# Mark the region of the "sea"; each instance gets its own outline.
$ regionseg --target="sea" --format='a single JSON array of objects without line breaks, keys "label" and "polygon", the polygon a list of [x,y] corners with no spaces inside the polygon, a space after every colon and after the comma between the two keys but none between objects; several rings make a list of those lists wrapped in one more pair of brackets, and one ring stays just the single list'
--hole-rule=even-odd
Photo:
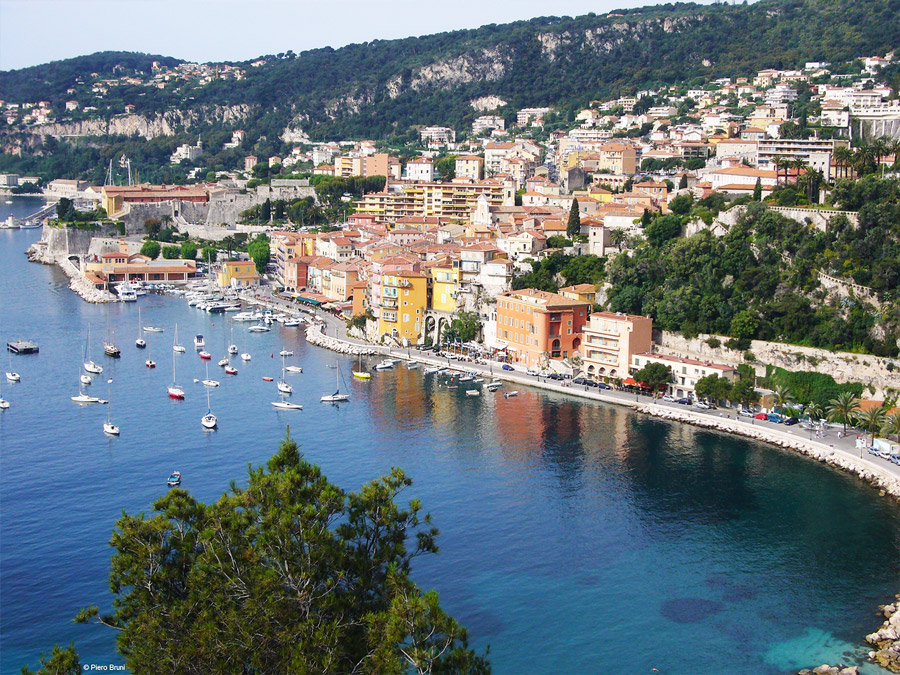
[{"label": "sea", "polygon": [[[275,325],[271,333],[253,334],[227,316],[207,314],[172,296],[147,295],[130,304],[90,305],[72,293],[57,268],[26,262],[25,249],[40,236],[40,230],[0,230],[0,338],[36,340],[39,355],[0,357],[22,375],[20,384],[0,383],[11,408],[0,413],[0,672],[36,666],[41,654],[74,641],[84,664],[122,664],[111,629],[73,624],[75,613],[92,603],[109,612],[110,533],[121,513],[150,513],[172,470],[182,471],[184,488],[203,501],[215,500],[273,454],[289,429],[305,456],[347,491],[400,466],[415,482],[402,499],[419,498],[439,529],[439,554],[415,560],[413,575],[422,588],[438,590],[443,608],[468,628],[475,648],[488,648],[495,674],[616,673],[788,673],[825,663],[863,664],[863,673],[883,672],[866,662],[864,636],[881,625],[876,609],[900,591],[900,514],[898,506],[852,476],[766,444],[644,416],[626,409],[522,387],[515,399],[493,394],[471,399],[402,364],[365,382],[346,380],[350,403],[336,406],[318,402],[356,362],[306,343],[302,330]],[[302,366],[304,373],[288,376],[303,411],[277,411],[271,405],[281,367],[281,349],[294,351],[287,363]],[[105,369],[86,390],[111,402],[110,407],[73,404],[90,329],[88,355]],[[204,431],[199,420],[207,410],[206,367],[190,343],[200,333],[213,357],[208,373],[223,384],[210,392],[210,407],[219,419],[218,431]],[[232,341],[253,357],[231,378],[214,365]],[[0,205],[0,220],[37,211],[39,200],[15,199]],[[145,334],[148,350],[134,348],[140,323],[165,328],[163,333]],[[104,357],[101,342],[109,334],[123,351],[120,360]],[[187,392],[185,401],[170,400],[165,393],[174,376]],[[101,429],[108,416],[122,429],[119,438],[107,438]],[[175,326],[188,353],[172,352]],[[153,371],[143,366],[148,354],[159,364]]]}]

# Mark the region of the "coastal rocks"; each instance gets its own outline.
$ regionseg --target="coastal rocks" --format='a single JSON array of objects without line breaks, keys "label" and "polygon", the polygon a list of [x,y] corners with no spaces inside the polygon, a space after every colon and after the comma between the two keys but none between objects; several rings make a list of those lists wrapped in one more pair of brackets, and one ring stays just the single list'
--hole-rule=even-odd
[{"label": "coastal rocks", "polygon": [[116,296],[107,291],[99,290],[84,277],[78,267],[64,255],[56,255],[52,254],[45,242],[39,241],[26,250],[26,255],[29,261],[43,264],[56,265],[70,278],[69,288],[85,300],[92,303],[100,303],[117,302]]},{"label": "coastal rocks", "polygon": [[[881,666],[895,673],[900,673],[900,614],[897,610],[900,603],[887,604],[881,608],[883,614],[887,619],[879,630],[865,637],[867,642],[879,648],[869,653],[870,658]],[[900,595],[896,599],[900,602]]]},{"label": "coastal rocks", "polygon": [[306,335],[306,339],[308,343],[340,353],[354,355],[372,355],[382,353],[378,350],[354,345],[333,337],[327,336],[323,333],[321,327],[317,325],[312,325],[307,328]]},{"label": "coastal rocks", "polygon": [[799,675],[858,675],[859,673],[858,667],[854,666],[850,667],[830,666],[827,664],[823,664],[811,670],[810,669],[806,669],[799,671]]}]

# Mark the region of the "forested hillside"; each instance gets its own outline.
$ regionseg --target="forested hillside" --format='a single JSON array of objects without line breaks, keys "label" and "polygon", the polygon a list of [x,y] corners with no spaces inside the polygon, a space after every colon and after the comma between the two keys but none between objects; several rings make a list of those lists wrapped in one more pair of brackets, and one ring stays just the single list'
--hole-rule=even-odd
[{"label": "forested hillside", "polygon": [[[470,101],[487,95],[498,96],[508,103],[499,112],[510,116],[517,107],[555,104],[568,112],[597,99],[664,83],[704,83],[711,77],[750,75],[765,67],[795,67],[807,60],[841,61],[894,49],[900,30],[900,0],[764,0],[747,5],[677,3],[576,18],[543,18],[421,37],[361,44],[265,57],[268,63],[249,69],[242,81],[216,81],[191,91],[192,106],[249,105],[253,111],[241,125],[253,135],[279,136],[287,126],[301,128],[315,139],[413,137],[414,125],[445,124],[463,131],[477,114]],[[107,71],[115,60],[135,70],[160,57],[106,53],[0,74],[0,100],[59,99],[80,75]],[[144,114],[159,113],[172,107],[171,94],[163,89],[128,86],[115,94]]]}]

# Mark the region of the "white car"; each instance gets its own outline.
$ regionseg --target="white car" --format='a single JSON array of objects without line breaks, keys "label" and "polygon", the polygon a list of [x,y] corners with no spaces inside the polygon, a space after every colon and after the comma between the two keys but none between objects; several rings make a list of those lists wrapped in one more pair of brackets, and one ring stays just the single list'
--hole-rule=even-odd
[{"label": "white car", "polygon": [[525,374],[532,376],[537,376],[541,373],[533,369],[527,369]]},{"label": "white car", "polygon": [[694,402],[694,406],[698,408],[707,410],[711,408],[712,407],[708,404],[701,401]]},{"label": "white car", "polygon": [[756,414],[751,411],[752,410],[742,409],[739,411],[739,415],[743,417],[753,418]]},{"label": "white car", "polygon": [[675,397],[667,394],[662,397],[663,402],[664,401],[671,402],[675,402]]}]

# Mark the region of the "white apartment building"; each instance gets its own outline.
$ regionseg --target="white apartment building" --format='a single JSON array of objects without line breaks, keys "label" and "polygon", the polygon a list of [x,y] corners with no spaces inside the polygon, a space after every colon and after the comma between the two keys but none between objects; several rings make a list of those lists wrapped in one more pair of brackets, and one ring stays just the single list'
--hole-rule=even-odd
[{"label": "white apartment building", "polygon": [[420,133],[421,141],[426,144],[447,145],[455,142],[455,131],[449,127],[433,126],[421,128]]},{"label": "white apartment building", "polygon": [[738,377],[734,368],[724,365],[667,355],[645,352],[634,355],[630,366],[632,374],[638,371],[650,363],[660,363],[670,368],[672,372],[672,381],[667,386],[666,393],[677,398],[687,397],[695,399],[695,386],[698,380],[709,375],[713,375],[726,378],[733,383]]}]

